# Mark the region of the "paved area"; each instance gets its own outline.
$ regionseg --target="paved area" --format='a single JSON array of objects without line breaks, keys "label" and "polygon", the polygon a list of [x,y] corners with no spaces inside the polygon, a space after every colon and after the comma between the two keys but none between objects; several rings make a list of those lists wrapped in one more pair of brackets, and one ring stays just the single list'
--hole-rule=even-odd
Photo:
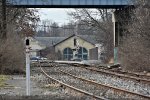
[{"label": "paved area", "polygon": [[0,100],[87,100],[91,100],[86,98],[88,97],[84,96],[77,96],[66,93],[64,89],[63,89],[58,85],[53,86],[53,84],[47,84],[47,82],[41,82],[45,80],[45,79],[41,77],[43,75],[37,74],[33,73],[35,74],[31,76],[31,96],[26,96],[26,88],[25,83],[26,81],[25,76],[21,75],[14,75],[10,76],[10,78],[6,81],[6,85],[7,84],[9,85],[6,87],[1,87],[0,90]]},{"label": "paved area", "polygon": [[[32,96],[39,95],[55,95],[60,94],[58,95],[64,94],[60,86],[59,85],[57,86],[49,85],[49,82],[45,82],[47,79],[44,77],[40,77],[43,76],[38,67],[34,67],[36,68],[31,68],[31,94]],[[17,95],[20,96],[25,96],[26,94],[26,79],[25,75],[10,75],[10,78],[4,82],[9,86],[4,87],[0,87],[0,95],[4,95],[13,96]]]},{"label": "paved area", "polygon": [[[15,75],[11,76],[9,80],[6,81],[6,84],[10,85],[6,87],[2,87],[0,90],[0,94],[13,95],[26,95],[26,86],[25,84],[26,80],[24,76],[20,75]],[[31,75],[31,95],[45,95],[50,93],[51,92],[50,90],[45,88],[39,87],[36,80],[34,80],[34,77],[33,79]],[[54,95],[54,92],[53,93]]]}]

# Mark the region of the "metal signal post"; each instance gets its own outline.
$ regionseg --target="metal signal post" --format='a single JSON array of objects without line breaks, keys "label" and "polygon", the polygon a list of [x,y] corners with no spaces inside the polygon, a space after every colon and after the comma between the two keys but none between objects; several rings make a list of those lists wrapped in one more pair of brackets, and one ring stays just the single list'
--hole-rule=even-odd
[{"label": "metal signal post", "polygon": [[79,42],[77,38],[78,33],[78,29],[80,21],[79,19],[79,22],[76,22],[76,29],[75,33],[74,44],[73,55],[73,59],[77,59],[78,57],[77,58],[79,47]]},{"label": "metal signal post", "polygon": [[29,40],[30,39],[26,38],[26,95],[29,96],[30,96],[30,53]]}]

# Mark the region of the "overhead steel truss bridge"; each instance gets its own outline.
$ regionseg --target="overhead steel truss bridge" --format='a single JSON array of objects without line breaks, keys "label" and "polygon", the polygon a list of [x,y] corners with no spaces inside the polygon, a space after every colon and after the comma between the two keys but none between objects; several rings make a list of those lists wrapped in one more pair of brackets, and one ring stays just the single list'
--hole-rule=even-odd
[{"label": "overhead steel truss bridge", "polygon": [[124,6],[128,6],[132,5],[132,1],[131,3],[132,0],[7,0],[7,6],[21,7],[30,8],[108,8],[106,9],[111,8],[123,8]]}]

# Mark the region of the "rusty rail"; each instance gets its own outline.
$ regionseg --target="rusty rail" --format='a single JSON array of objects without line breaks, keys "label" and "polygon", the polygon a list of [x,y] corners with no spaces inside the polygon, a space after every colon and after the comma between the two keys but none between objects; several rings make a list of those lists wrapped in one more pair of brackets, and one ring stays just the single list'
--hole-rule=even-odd
[{"label": "rusty rail", "polygon": [[[83,68],[84,68],[92,71],[96,71],[96,72],[105,73],[105,74],[110,75],[110,74],[114,76],[117,76],[117,77],[123,77],[124,78],[135,80],[140,82],[146,82],[146,83],[150,83],[150,80],[147,79],[139,78],[139,77],[135,77],[135,76],[129,76],[129,75],[119,74],[115,72],[107,71],[106,70],[97,70],[97,69],[93,69],[88,67],[82,67]],[[81,66],[80,66],[81,67]]]},{"label": "rusty rail", "polygon": [[[70,76],[81,80],[84,81],[91,83],[96,85],[101,86],[112,89],[118,91],[123,92],[134,95],[138,96],[143,98],[150,99],[150,96],[148,96],[138,93],[133,92],[123,89],[107,85],[99,83],[96,82],[96,81],[85,79],[86,78],[76,76],[64,71],[60,70],[59,71]],[[41,67],[42,72],[48,77],[65,86],[72,89],[77,91],[81,93],[83,93],[87,95],[91,96],[95,98],[105,100],[105,98],[98,96],[94,96],[94,94],[90,93],[87,92],[77,88],[71,86],[67,84],[55,79],[51,77],[45,72],[44,71]],[[83,67],[79,66],[82,68],[85,68],[93,71],[100,72],[113,75],[121,77],[123,77],[137,80],[140,81],[138,80],[142,81],[140,80],[144,81],[143,80],[145,81],[145,79],[138,78],[131,76],[133,77],[129,76],[131,77],[119,74],[117,74],[113,72],[110,73],[109,71],[104,71],[100,70],[92,69],[88,67],[85,67],[81,66]]]},{"label": "rusty rail", "polygon": [[[137,78],[141,77],[145,77],[150,78],[150,76],[149,75],[141,74],[133,72],[125,71],[117,71],[110,69],[111,68],[100,66],[102,67],[98,67],[99,68],[103,70],[107,70],[108,72],[108,70],[115,73],[125,74],[123,73],[130,74],[132,76],[139,77]],[[80,66],[88,67],[86,66],[90,67],[94,67],[97,68],[97,67],[88,65],[82,64],[71,64],[74,66],[82,67]]]},{"label": "rusty rail", "polygon": [[[88,67],[81,64],[73,64],[75,65],[71,64],[74,66],[75,66],[87,69],[92,71],[108,74],[106,75],[111,75],[116,76],[120,78],[120,77],[123,78],[134,80],[141,82],[150,83],[150,80],[142,78],[136,77],[137,76],[132,76],[125,74],[127,75],[123,74],[120,74],[116,72],[112,71],[109,70],[109,71],[105,69],[102,68],[101,71],[99,68],[99,70]],[[130,72],[129,74],[131,74]],[[134,74],[133,72],[132,74]],[[136,73],[135,75],[137,75]],[[140,77],[140,74],[139,75]],[[142,74],[142,76],[143,76],[143,75]],[[147,75],[147,77],[148,77],[148,76]]]},{"label": "rusty rail", "polygon": [[69,85],[58,80],[52,77],[45,72],[42,68],[40,64],[39,62],[39,64],[40,68],[44,75],[49,78],[59,83],[64,86],[74,90],[76,91],[84,94],[92,97],[96,99],[104,100],[108,100],[108,99],[98,96],[97,96],[93,94],[82,90]]},{"label": "rusty rail", "polygon": [[86,79],[82,77],[79,77],[75,75],[69,73],[61,70],[58,70],[61,72],[70,76],[81,80],[84,81],[91,83],[96,85],[101,86],[108,88],[110,88],[114,90],[119,90],[117,91],[125,92],[129,94],[135,95],[148,99],[150,99],[150,96],[148,96],[141,94],[129,91],[124,89],[118,88],[112,86],[106,85],[99,83],[98,83],[95,81]]}]

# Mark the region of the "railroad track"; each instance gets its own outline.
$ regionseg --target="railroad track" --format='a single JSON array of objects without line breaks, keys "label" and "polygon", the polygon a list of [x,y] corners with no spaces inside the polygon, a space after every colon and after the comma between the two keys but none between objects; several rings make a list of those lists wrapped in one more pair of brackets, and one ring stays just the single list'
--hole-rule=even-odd
[{"label": "railroad track", "polygon": [[77,64],[74,65],[78,67],[79,67],[93,71],[105,74],[115,76],[121,78],[129,79],[130,80],[139,82],[143,82],[149,84],[150,84],[150,76],[144,75],[145,74],[140,74],[128,72],[117,71],[111,70],[107,68],[108,69],[101,67],[88,67],[83,65]]},{"label": "railroad track", "polygon": [[[117,96],[120,97],[123,95],[125,96],[125,98],[129,97],[129,96],[133,98],[143,99],[143,98],[147,100],[149,100],[150,98],[149,96],[138,93],[132,92],[124,89],[118,88],[111,86],[99,83],[95,81],[87,79],[87,78],[75,75],[71,73],[69,73],[66,71],[60,69],[60,66],[59,69],[55,67],[53,67],[55,70],[51,70],[54,71],[53,72],[57,70],[59,74],[54,76],[55,75],[51,75],[51,77],[48,73],[50,72],[45,72],[41,66],[41,68],[42,72],[48,77],[53,80],[54,80],[59,83],[67,87],[79,92],[93,97],[94,98],[104,100],[109,99],[110,95],[114,95],[114,97],[116,96],[115,93],[117,93]],[[104,94],[107,95],[107,94],[108,90],[110,92],[110,91],[113,93],[108,93],[109,95],[107,96],[103,96]],[[81,83],[77,86],[74,86],[75,84],[76,83]],[[74,80],[73,82],[71,81],[71,84],[70,81],[71,80]],[[65,78],[68,77],[69,79],[69,80]],[[68,80],[66,81],[63,80]],[[52,66],[51,68],[52,69]],[[81,87],[82,86],[84,87]],[[104,91],[101,91],[102,90]],[[118,95],[119,94],[121,95]]]},{"label": "railroad track", "polygon": [[78,75],[82,77],[86,77],[91,80],[93,80],[98,82],[107,84],[112,85],[116,87],[119,87],[124,88],[131,91],[139,93],[142,93],[144,95],[150,95],[150,86],[149,84],[145,84],[140,82],[137,82],[127,78],[128,79],[122,79],[122,77],[115,77],[115,76],[108,73],[108,74],[105,73],[104,75],[102,71],[101,73],[89,70],[86,69],[81,67],[82,68],[78,67],[72,67],[72,69],[70,68],[65,67],[63,70],[69,70],[66,72],[74,73],[72,74]]},{"label": "railroad track", "polygon": [[41,70],[44,74],[44,75],[50,79],[51,79],[62,85],[66,87],[74,90],[80,93],[82,93],[86,95],[90,96],[96,99],[103,100],[110,100],[103,97],[94,95],[93,93],[90,93],[81,89],[75,87],[65,83],[66,82],[63,82],[55,78],[50,76],[47,72],[46,73],[40,65]]},{"label": "railroad track", "polygon": [[130,76],[134,76],[139,78],[143,78],[150,79],[150,75],[147,75],[147,73],[143,73],[143,74],[140,73],[127,71],[117,70],[114,68],[104,67],[100,66],[102,67],[95,67],[93,68],[101,69],[109,71],[114,72],[121,74],[126,74]]}]

